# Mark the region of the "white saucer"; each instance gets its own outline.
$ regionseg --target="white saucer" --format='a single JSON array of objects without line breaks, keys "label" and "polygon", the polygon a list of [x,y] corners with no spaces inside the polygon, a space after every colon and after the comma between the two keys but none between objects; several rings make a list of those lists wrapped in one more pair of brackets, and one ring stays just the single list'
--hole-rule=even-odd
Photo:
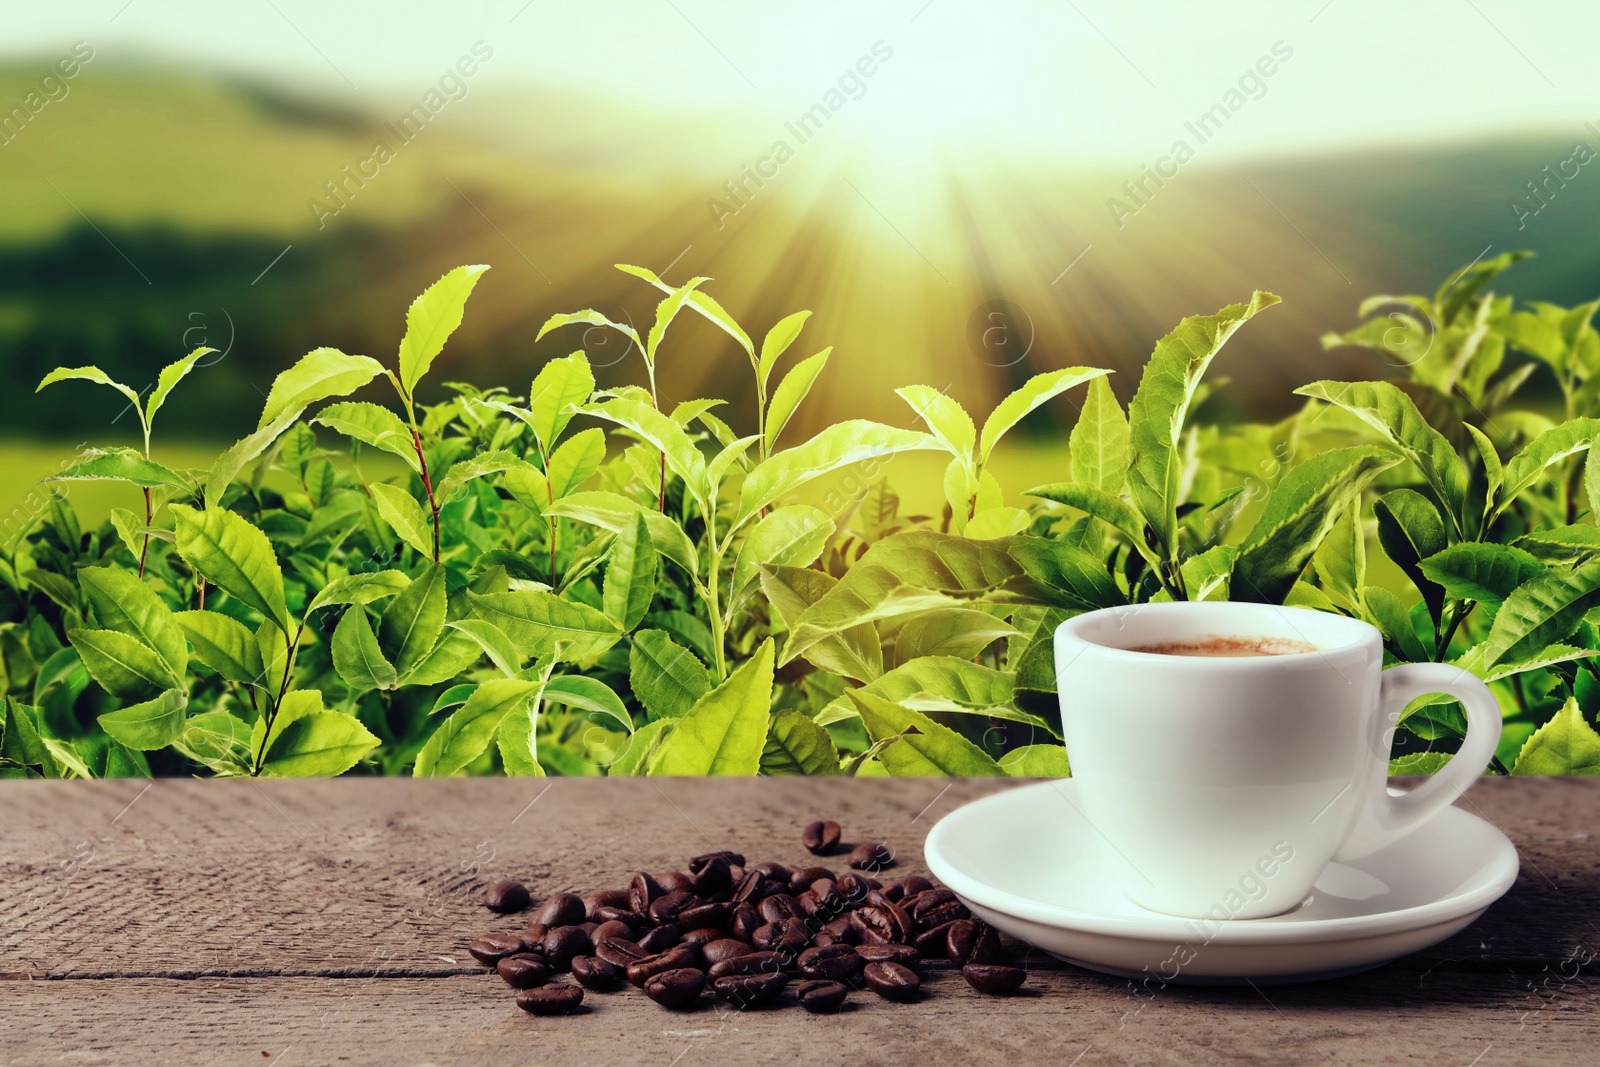
[{"label": "white saucer", "polygon": [[964,806],[938,822],[924,846],[929,869],[979,916],[999,929],[1071,963],[1102,972],[1159,983],[1231,984],[1292,982],[1334,977],[1368,969],[1444,940],[1475,920],[1512,885],[1518,871],[1518,856],[1512,843],[1492,825],[1460,809],[1448,808],[1407,838],[1357,862],[1331,864],[1314,886],[1312,895],[1294,912],[1269,918],[1208,923],[1158,914],[1132,904],[1108,878],[1092,828],[1085,821],[1070,778],[1004,791]]}]

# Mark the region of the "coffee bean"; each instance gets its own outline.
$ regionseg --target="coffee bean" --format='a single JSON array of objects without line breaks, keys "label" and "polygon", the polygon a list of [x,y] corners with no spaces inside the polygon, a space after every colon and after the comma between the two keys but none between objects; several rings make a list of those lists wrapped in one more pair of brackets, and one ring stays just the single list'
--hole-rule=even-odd
[{"label": "coffee bean", "polygon": [[783,969],[785,958],[781,953],[767,951],[747,953],[724,959],[712,965],[708,974],[712,980],[729,976],[777,972]]},{"label": "coffee bean", "polygon": [[999,936],[990,925],[981,920],[963,919],[947,924],[946,951],[948,959],[958,967],[970,964],[983,965],[999,964],[1003,952]]},{"label": "coffee bean", "polygon": [[549,927],[542,923],[530,922],[520,934],[523,941],[530,946],[542,946],[542,942],[549,931]]},{"label": "coffee bean", "polygon": [[600,926],[600,922],[586,921],[585,922],[577,924],[577,928],[581,930],[592,939],[594,932]]},{"label": "coffee bean", "polygon": [[571,965],[571,973],[581,986],[589,990],[601,991],[613,988],[621,981],[625,973],[622,968],[596,956],[580,956],[573,959]]},{"label": "coffee bean", "polygon": [[583,1000],[583,990],[577,986],[553,983],[521,991],[516,995],[517,1007],[532,1014],[543,1016],[566,1014],[577,1008]]},{"label": "coffee bean", "polygon": [[667,950],[680,942],[682,937],[682,928],[672,922],[657,927],[638,940],[640,947],[653,954]]},{"label": "coffee bean", "polygon": [[789,917],[759,928],[752,937],[751,943],[757,950],[770,950],[792,955],[809,945],[811,938],[811,930],[803,919]]},{"label": "coffee bean", "polygon": [[850,979],[856,976],[864,966],[864,962],[855,949],[847,945],[832,945],[805,950],[800,954],[797,961],[800,972],[808,978],[838,980]]},{"label": "coffee bean", "polygon": [[712,983],[713,992],[719,998],[742,1009],[760,1007],[771,1003],[781,994],[789,979],[787,974],[777,973],[721,977]]},{"label": "coffee bean", "polygon": [[719,928],[711,927],[700,927],[686,931],[681,938],[679,943],[693,946],[703,950],[704,946],[714,941],[727,938],[726,932]]},{"label": "coffee bean", "polygon": [[1028,975],[1024,969],[998,965],[978,964],[969,964],[962,968],[963,978],[975,989],[986,994],[1007,994],[1013,992],[1022,985]]},{"label": "coffee bean", "polygon": [[585,921],[587,910],[581,897],[571,893],[557,893],[547,899],[535,914],[533,921],[544,924],[551,928],[574,925]]},{"label": "coffee bean", "polygon": [[729,938],[724,938],[706,943],[701,948],[702,955],[706,962],[713,967],[719,962],[726,959],[749,954],[755,950],[745,942]]},{"label": "coffee bean", "polygon": [[600,906],[591,913],[591,919],[600,923],[613,922],[625,923],[636,932],[648,926],[648,920],[646,916],[632,911],[626,907]]},{"label": "coffee bean", "polygon": [[[809,916],[824,912],[830,916],[837,914],[845,909],[845,900],[837,891],[835,881],[825,878],[814,882],[800,899],[800,903]],[[811,904],[807,905],[807,897],[811,898]]]},{"label": "coffee bean", "polygon": [[663,894],[664,890],[656,879],[646,872],[640,871],[633,876],[629,891],[629,907],[633,912],[643,915],[647,914],[649,906],[655,899]]},{"label": "coffee bean", "polygon": [[911,1000],[919,993],[920,979],[914,970],[900,963],[881,961],[867,964],[863,972],[863,978],[867,986],[879,995],[892,1000]]},{"label": "coffee bean", "polygon": [[911,967],[921,961],[920,953],[911,945],[889,944],[862,944],[855,947],[858,955],[868,962],[895,962]]},{"label": "coffee bean", "polygon": [[836,888],[840,895],[849,906],[856,906],[865,902],[868,895],[872,890],[866,878],[856,872],[850,871],[840,876],[836,881]]},{"label": "coffee bean", "polygon": [[486,966],[493,967],[503,958],[526,951],[528,947],[522,938],[513,934],[500,934],[496,933],[480,936],[469,943],[468,950],[473,957]]},{"label": "coffee bean", "polygon": [[555,969],[564,971],[568,969],[574,957],[591,953],[594,949],[589,935],[579,926],[562,926],[550,930],[543,943],[545,957]]},{"label": "coffee bean", "polygon": [[814,944],[820,947],[835,944],[855,945],[859,940],[859,934],[850,923],[848,915],[826,923],[813,939]]},{"label": "coffee bean", "polygon": [[893,851],[884,843],[863,843],[854,848],[848,858],[849,865],[856,870],[879,871],[894,865],[895,860]]},{"label": "coffee bean", "polygon": [[617,920],[609,920],[598,925],[590,934],[591,942],[596,945],[610,937],[618,937],[626,939],[631,939],[633,935],[633,929],[628,923]]},{"label": "coffee bean", "polygon": [[520,953],[500,960],[496,966],[496,971],[503,980],[515,989],[525,989],[542,984],[552,975],[553,969],[543,956],[527,953]]},{"label": "coffee bean", "polygon": [[813,855],[829,855],[837,851],[840,843],[841,829],[837,822],[823,820],[810,823],[802,831],[802,845]]},{"label": "coffee bean", "polygon": [[703,898],[732,886],[731,869],[729,862],[721,856],[715,856],[710,859],[694,874],[692,882],[692,891]]},{"label": "coffee bean", "polygon": [[956,923],[949,923],[918,933],[912,938],[911,943],[924,957],[937,958],[946,954],[949,943],[948,939],[950,930]]},{"label": "coffee bean", "polygon": [[647,996],[664,1007],[679,1010],[690,1007],[705,989],[707,982],[705,972],[692,968],[677,968],[652,975],[642,985]]},{"label": "coffee bean", "polygon": [[934,888],[933,883],[925,877],[917,875],[909,875],[900,882],[906,896],[915,895]]},{"label": "coffee bean", "polygon": [[654,900],[649,907],[648,914],[650,921],[658,925],[675,922],[681,912],[698,904],[698,900],[689,892],[682,890],[671,890]]},{"label": "coffee bean", "polygon": [[679,925],[690,930],[706,927],[726,928],[733,915],[734,907],[729,901],[703,904],[683,910],[679,915],[677,920]]},{"label": "coffee bean", "polygon": [[715,859],[720,859],[732,866],[744,866],[745,858],[743,854],[729,850],[719,850],[692,857],[688,862],[688,869],[691,874],[699,874],[704,867]]},{"label": "coffee bean", "polygon": [[586,910],[586,917],[591,920],[602,922],[615,917],[598,914],[604,908],[623,910],[629,909],[629,892],[625,889],[609,889],[586,894],[583,898]]},{"label": "coffee bean", "polygon": [[747,872],[744,878],[734,891],[733,899],[735,903],[747,903],[755,906],[766,896],[771,883],[766,874],[760,870],[752,870]]},{"label": "coffee bean", "polygon": [[656,954],[630,964],[626,968],[626,974],[629,982],[640,988],[649,977],[669,970],[690,968],[700,961],[697,952],[688,946],[677,946],[667,951]]},{"label": "coffee bean", "polygon": [[801,1005],[810,1013],[834,1013],[840,1010],[848,995],[848,988],[840,982],[825,980],[802,982],[795,991]]},{"label": "coffee bean", "polygon": [[851,913],[851,920],[864,944],[908,943],[914,929],[910,917],[893,902],[884,901],[876,904],[870,904]]},{"label": "coffee bean", "polygon": [[613,965],[624,968],[654,954],[627,938],[610,937],[597,942],[595,955]]},{"label": "coffee bean", "polygon": [[970,912],[959,900],[954,893],[946,889],[934,889],[919,894],[912,910],[912,917],[919,928],[927,929],[953,921],[970,918]]},{"label": "coffee bean", "polygon": [[805,914],[795,897],[785,893],[777,893],[763,899],[758,908],[759,914],[769,923],[775,923],[787,918],[801,918]]},{"label": "coffee bean", "polygon": [[735,907],[729,926],[730,933],[737,939],[749,942],[753,937],[754,931],[764,924],[759,912],[749,904],[741,904]]},{"label": "coffee bean", "polygon": [[790,869],[781,863],[773,861],[765,861],[755,865],[752,869],[761,873],[770,881],[782,883],[787,883],[791,875]]},{"label": "coffee bean", "polygon": [[484,906],[494,912],[503,914],[522,911],[529,906],[531,898],[528,890],[522,883],[511,880],[502,880],[494,883],[487,888],[484,899]]},{"label": "coffee bean", "polygon": [[677,871],[670,871],[655,875],[657,880],[666,893],[677,892],[692,893],[694,888],[694,879],[686,873]]},{"label": "coffee bean", "polygon": [[793,869],[788,882],[788,890],[790,894],[796,895],[808,888],[817,881],[824,879],[832,880],[834,876],[833,872],[827,868],[818,866]]}]

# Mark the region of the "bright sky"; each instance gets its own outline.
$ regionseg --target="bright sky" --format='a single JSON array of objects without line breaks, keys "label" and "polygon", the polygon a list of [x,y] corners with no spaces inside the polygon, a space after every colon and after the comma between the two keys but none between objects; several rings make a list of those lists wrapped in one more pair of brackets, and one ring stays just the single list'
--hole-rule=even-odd
[{"label": "bright sky", "polygon": [[537,83],[669,111],[675,118],[743,113],[778,126],[816,101],[879,40],[894,54],[869,80],[863,100],[845,109],[857,133],[884,148],[952,152],[1040,152],[1059,160],[1153,160],[1183,134],[1183,124],[1216,102],[1279,41],[1293,54],[1277,68],[1207,153],[1212,159],[1523,132],[1580,134],[1584,121],[1600,121],[1590,50],[1600,35],[1600,6],[1589,0],[1530,4],[1501,0],[1222,0],[1212,3],[1117,3],[1112,0],[831,0],[803,4],[724,0],[455,0],[447,4],[399,4],[362,0],[93,0],[41,3],[5,0],[3,56],[50,56],[84,38],[106,56],[264,76],[306,91],[386,105],[415,98],[479,38],[496,50],[478,85],[512,91]]}]

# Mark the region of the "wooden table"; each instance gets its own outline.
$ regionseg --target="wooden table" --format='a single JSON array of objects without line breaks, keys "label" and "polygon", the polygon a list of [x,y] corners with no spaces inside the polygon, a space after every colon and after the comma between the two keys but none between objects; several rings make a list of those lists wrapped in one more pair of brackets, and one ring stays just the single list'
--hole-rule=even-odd
[{"label": "wooden table", "polygon": [[1594,1063],[1600,1048],[1595,996],[1600,972],[1600,781],[1485,779],[1461,802],[1501,826],[1520,848],[1523,870],[1513,890],[1475,925],[1435,949],[1362,975],[1318,984],[1257,990],[1168,988],[1150,998],[1127,983],[1030,955],[1029,996],[981,998],[948,969],[929,968],[926,1001],[898,1006],[861,992],[841,1017],[811,1016],[796,1008],[737,1014],[709,1006],[688,1014],[667,1013],[636,992],[589,996],[583,1015],[541,1020],[518,1011],[507,988],[465,955],[466,940],[490,929],[520,929],[521,917],[492,917],[479,903],[487,882],[515,875],[538,894],[621,885],[629,868],[676,869],[692,854],[728,846],[756,857],[800,862],[799,826],[813,816],[838,818],[851,840],[882,839],[897,847],[905,873],[922,872],[920,846],[930,826],[956,806],[999,787],[974,780],[368,780],[320,781],[7,782],[0,785],[0,979],[0,1064],[239,1064],[584,1062],[676,1064],[750,1062],[1177,1064],[1419,1063],[1487,1066],[1541,1062]]}]

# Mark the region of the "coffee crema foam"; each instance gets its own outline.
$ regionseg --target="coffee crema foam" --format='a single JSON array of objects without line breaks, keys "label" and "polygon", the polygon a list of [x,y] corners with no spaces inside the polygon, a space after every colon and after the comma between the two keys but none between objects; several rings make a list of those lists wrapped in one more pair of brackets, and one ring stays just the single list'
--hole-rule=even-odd
[{"label": "coffee crema foam", "polygon": [[1318,651],[1317,647],[1306,642],[1286,638],[1264,637],[1217,636],[1183,641],[1168,641],[1133,647],[1128,650],[1150,654],[1195,657],[1236,658],[1273,656],[1305,653]]}]

